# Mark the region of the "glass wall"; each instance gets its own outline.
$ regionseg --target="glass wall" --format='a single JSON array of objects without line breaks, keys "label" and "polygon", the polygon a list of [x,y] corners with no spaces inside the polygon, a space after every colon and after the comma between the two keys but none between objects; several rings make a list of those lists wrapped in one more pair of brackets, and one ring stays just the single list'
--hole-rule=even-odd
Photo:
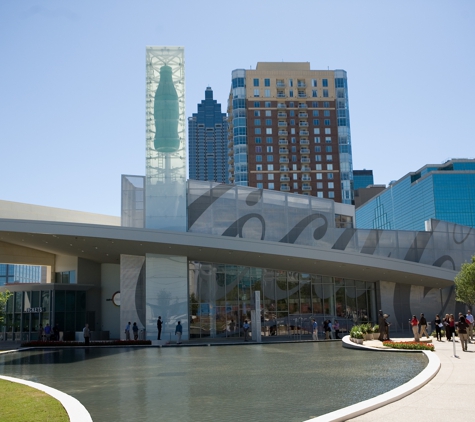
[{"label": "glass wall", "polygon": [[190,338],[215,337],[241,337],[244,320],[250,321],[251,312],[254,308],[254,292],[260,291],[262,336],[286,336],[310,334],[312,317],[316,319],[321,331],[324,320],[338,321],[343,332],[348,331],[354,324],[371,321],[376,323],[375,283],[310,274],[286,271],[201,262],[189,262],[189,273]]}]

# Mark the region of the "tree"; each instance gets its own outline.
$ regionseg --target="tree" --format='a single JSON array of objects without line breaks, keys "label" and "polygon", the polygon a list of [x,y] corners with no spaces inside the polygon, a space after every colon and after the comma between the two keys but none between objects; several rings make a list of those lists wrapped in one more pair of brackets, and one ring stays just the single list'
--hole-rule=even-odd
[{"label": "tree", "polygon": [[5,314],[6,302],[7,304],[8,299],[12,294],[8,290],[4,292],[0,292],[0,326],[2,325],[4,320]]},{"label": "tree", "polygon": [[455,284],[456,297],[456,301],[462,302],[472,307],[473,304],[475,304],[475,255],[473,255],[471,263],[466,263],[462,264],[460,272],[456,276],[454,280]]}]

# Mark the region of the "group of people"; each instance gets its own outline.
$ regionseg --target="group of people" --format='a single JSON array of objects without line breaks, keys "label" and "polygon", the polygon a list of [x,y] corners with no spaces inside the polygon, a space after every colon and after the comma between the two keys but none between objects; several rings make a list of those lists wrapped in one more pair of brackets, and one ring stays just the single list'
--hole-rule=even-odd
[{"label": "group of people", "polygon": [[131,335],[131,331],[133,332],[133,336],[135,341],[139,340],[138,339],[138,337],[139,329],[136,322],[135,321],[131,327],[131,322],[128,322],[125,328],[125,334],[126,340],[130,340],[131,338],[130,333]]},{"label": "group of people", "polygon": [[60,339],[60,328],[58,323],[56,323],[52,328],[48,322],[44,328],[41,323],[38,328],[38,340],[41,341],[59,341]]},{"label": "group of people", "polygon": [[427,321],[423,313],[420,314],[420,319],[418,320],[415,314],[410,321],[411,326],[413,331],[415,341],[419,341],[423,336],[425,334],[427,339],[428,337],[429,339],[429,334],[427,331]]},{"label": "group of people", "polygon": [[[336,339],[340,339],[339,335],[340,331],[340,326],[338,321],[336,320],[332,323],[329,319],[323,321],[323,329],[325,336],[325,340],[333,339],[332,334],[334,333]],[[318,325],[316,319],[312,319],[312,338],[314,341],[318,341]]]}]

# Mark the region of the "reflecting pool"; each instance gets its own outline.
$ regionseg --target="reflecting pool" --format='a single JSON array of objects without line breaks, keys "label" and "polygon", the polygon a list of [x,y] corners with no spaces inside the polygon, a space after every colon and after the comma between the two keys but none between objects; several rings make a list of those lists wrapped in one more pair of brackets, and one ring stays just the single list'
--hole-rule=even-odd
[{"label": "reflecting pool", "polygon": [[45,384],[71,394],[86,406],[95,422],[112,421],[303,421],[381,394],[406,382],[425,368],[427,360],[423,354],[369,352],[344,349],[340,342],[310,343],[251,345],[210,347],[154,348],[106,348],[29,351],[0,355],[0,373]]}]

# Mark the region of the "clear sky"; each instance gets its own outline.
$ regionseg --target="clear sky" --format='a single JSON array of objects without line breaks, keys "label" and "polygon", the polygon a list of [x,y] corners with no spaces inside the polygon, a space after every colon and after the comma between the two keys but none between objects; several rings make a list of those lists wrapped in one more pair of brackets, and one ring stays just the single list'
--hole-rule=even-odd
[{"label": "clear sky", "polygon": [[134,1],[0,0],[0,199],[63,208],[115,215],[120,215],[120,174],[145,175],[145,46],[150,45],[185,46],[186,117],[195,112],[208,84],[225,111],[233,69],[255,67],[258,61],[309,61],[312,69],[346,69],[348,78],[354,169],[373,169],[376,184],[387,184],[427,164],[441,163],[451,158],[474,158],[475,38],[475,0],[400,0],[396,2],[376,0],[310,0],[288,1],[270,0]]}]

